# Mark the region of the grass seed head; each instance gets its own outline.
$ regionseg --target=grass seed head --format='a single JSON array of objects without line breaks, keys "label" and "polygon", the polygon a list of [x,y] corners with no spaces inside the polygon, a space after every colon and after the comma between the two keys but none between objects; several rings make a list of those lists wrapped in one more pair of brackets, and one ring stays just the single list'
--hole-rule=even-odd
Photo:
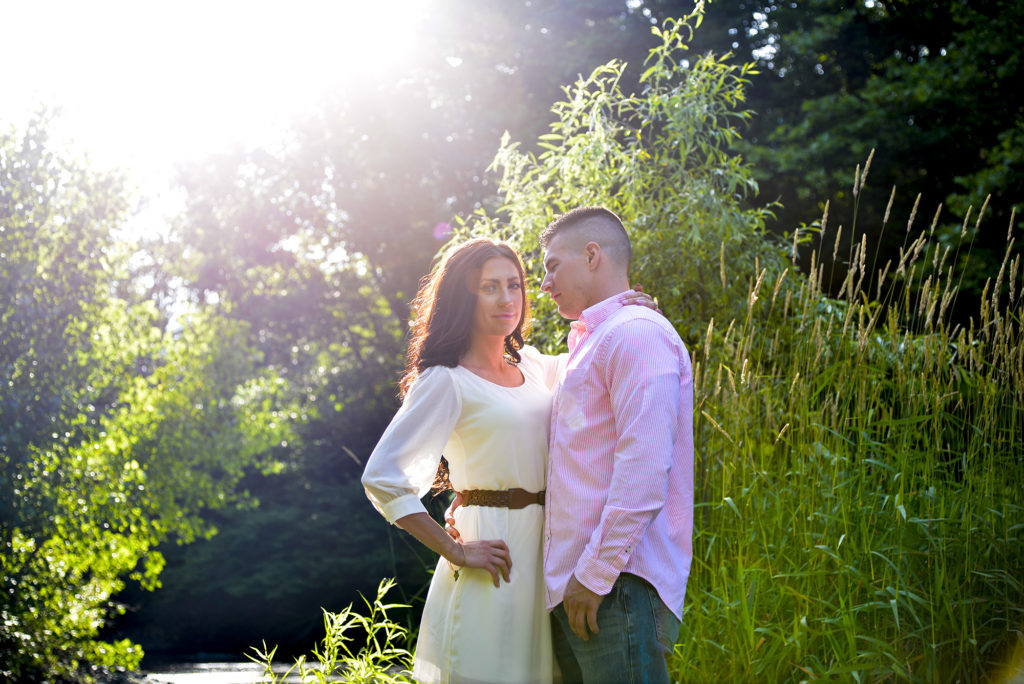
[{"label": "grass seed head", "polygon": [[860,179],[860,190],[863,190],[869,171],[872,160],[875,152],[873,147],[865,163],[864,169]]},{"label": "grass seed head", "polygon": [[1016,282],[1020,264],[1021,255],[1019,253],[1011,264],[1009,282],[1008,280],[1009,288],[1009,303],[1012,308],[1015,298]]},{"label": "grass seed head", "polygon": [[892,263],[891,259],[886,261],[886,263],[880,274],[877,282],[877,286],[876,299],[881,299],[881,290],[885,282],[885,279],[887,275]]},{"label": "grass seed head", "polygon": [[915,220],[918,208],[921,198],[921,194],[918,194],[915,200],[907,225],[907,232],[909,233],[912,228],[914,220]]},{"label": "grass seed head", "polygon": [[825,204],[821,221],[820,236],[821,243],[824,244],[824,239],[826,232],[830,203],[831,202],[827,200]]},{"label": "grass seed head", "polygon": [[723,288],[727,287],[726,273],[725,266],[725,257],[724,252],[725,244],[723,240],[720,247],[720,275],[721,283]]},{"label": "grass seed head", "polygon": [[883,226],[887,224],[890,216],[896,192],[896,186],[894,185],[892,189],[884,215],[882,223]]},{"label": "grass seed head", "polygon": [[929,233],[930,236],[933,235],[941,214],[942,204],[939,204],[936,209],[930,228]]},{"label": "grass seed head", "polygon": [[980,223],[984,215],[992,195],[987,195],[980,210],[977,218],[975,224],[975,233],[980,229]]}]

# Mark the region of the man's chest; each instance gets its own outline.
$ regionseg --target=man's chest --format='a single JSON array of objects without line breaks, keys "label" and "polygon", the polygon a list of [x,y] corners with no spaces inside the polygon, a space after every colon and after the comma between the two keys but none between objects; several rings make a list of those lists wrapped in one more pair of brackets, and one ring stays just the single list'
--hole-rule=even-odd
[{"label": "man's chest", "polygon": [[604,370],[594,348],[587,344],[592,340],[585,340],[570,358],[554,395],[551,425],[552,447],[557,448],[586,441],[587,436],[605,432],[605,428],[615,421],[611,399],[604,377]]}]

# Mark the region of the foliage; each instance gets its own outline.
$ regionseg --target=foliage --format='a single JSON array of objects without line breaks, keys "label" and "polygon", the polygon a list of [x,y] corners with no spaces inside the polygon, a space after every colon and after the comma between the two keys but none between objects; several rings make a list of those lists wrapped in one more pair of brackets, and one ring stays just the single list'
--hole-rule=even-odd
[{"label": "foliage", "polygon": [[[393,77],[367,83],[346,73],[347,87],[327,92],[318,106],[295,120],[279,144],[260,150],[229,150],[181,169],[179,180],[186,204],[165,238],[150,244],[143,274],[155,284],[152,297],[170,303],[182,287],[194,304],[210,304],[222,317],[245,324],[249,343],[282,378],[294,435],[272,455],[283,464],[281,472],[248,478],[243,484],[259,497],[261,510],[207,516],[222,532],[216,539],[182,549],[168,549],[163,591],[150,596],[133,591],[122,598],[141,607],[118,624],[150,648],[234,649],[241,639],[271,638],[285,650],[310,637],[312,626],[302,620],[316,606],[340,607],[383,575],[396,577],[412,598],[425,582],[424,561],[407,545],[407,534],[392,531],[368,504],[355,476],[397,406],[395,385],[402,363],[409,301],[444,237],[437,237],[454,214],[493,204],[494,179],[483,171],[504,128],[532,136],[544,126],[544,106],[581,68],[616,55],[644,52],[652,37],[641,15],[625,14],[618,0],[487,3],[459,0],[432,14],[418,42],[417,62]],[[315,549],[318,562],[311,567],[304,549]]]},{"label": "foliage", "polygon": [[[922,207],[946,206],[939,232],[955,240],[969,205],[977,208],[992,195],[987,221],[976,234],[972,262],[958,267],[967,270],[954,314],[962,324],[977,307],[986,273],[998,267],[1004,249],[1003,230],[1024,207],[1024,169],[1020,155],[1022,103],[1015,93],[1024,68],[1015,28],[1024,20],[1024,5],[1006,0],[932,2],[928,0],[825,0],[779,3],[740,1],[709,4],[706,25],[694,41],[695,50],[734,51],[741,60],[754,60],[763,73],[749,88],[750,107],[758,113],[748,129],[743,150],[756,167],[764,196],[782,203],[769,227],[781,235],[818,217],[827,199],[835,216],[850,216],[855,202],[848,171],[851,159],[865,159],[874,148],[873,183],[879,195],[861,206],[859,228],[887,254],[897,255],[903,234],[880,233],[885,199],[894,185],[900,189],[892,209],[894,216],[908,217],[919,194]],[[672,16],[682,2],[648,1],[656,16]],[[833,296],[842,284],[843,268],[837,266],[835,281],[825,285]],[[817,257],[828,259],[831,253],[822,245]],[[803,267],[807,269],[810,249],[803,253]]]},{"label": "foliage", "polygon": [[197,515],[202,508],[222,507],[239,498],[232,488],[248,464],[284,433],[269,417],[274,393],[273,378],[261,375],[236,326],[198,317],[173,334],[160,330],[154,308],[125,298],[126,254],[116,248],[110,233],[124,217],[125,203],[118,179],[94,173],[50,151],[42,118],[19,136],[12,132],[0,136],[0,283],[7,295],[0,316],[0,371],[5,389],[0,407],[0,508],[0,562],[3,568],[0,635],[3,677],[16,682],[46,678],[87,676],[87,665],[135,667],[142,651],[126,640],[106,644],[95,637],[109,615],[121,609],[109,600],[130,576],[149,588],[157,586],[163,559],[152,547],[172,537],[185,541],[213,532]]},{"label": "foliage", "polygon": [[891,281],[872,269],[866,240],[854,246],[839,300],[826,296],[827,261],[814,255],[815,267],[807,276],[750,274],[746,316],[726,323],[709,322],[705,347],[695,355],[696,439],[704,455],[698,468],[700,511],[684,633],[676,647],[675,670],[683,681],[702,681],[710,670],[726,680],[747,681],[837,678],[854,680],[969,681],[996,679],[1020,640],[1024,587],[1013,569],[1024,563],[1020,534],[1024,515],[1021,409],[1023,399],[1020,258],[1007,256],[972,323],[965,328],[950,322],[951,303],[957,295],[955,249],[931,243],[926,228],[907,247]]},{"label": "foliage", "polygon": [[[662,309],[693,337],[711,315],[740,311],[743,282],[716,287],[722,250],[734,264],[751,264],[774,260],[780,270],[782,262],[762,232],[768,208],[742,208],[740,200],[758,189],[751,169],[733,149],[739,135],[736,127],[751,116],[742,108],[749,67],[736,67],[709,53],[683,68],[681,64],[690,30],[689,23],[669,20],[663,29],[653,29],[661,44],[650,51],[642,78],[643,94],[627,94],[619,85],[625,64],[613,60],[565,90],[566,98],[551,107],[556,119],[538,144],[544,151],[538,155],[523,151],[506,136],[493,164],[503,175],[499,186],[504,198],[500,219],[481,210],[470,217],[456,236],[498,233],[519,247],[530,271],[540,274],[542,263],[536,237],[554,216],[577,206],[604,205],[619,214],[629,226],[634,245],[633,279],[653,287]],[[554,307],[546,297],[537,297],[537,337],[555,349]]]},{"label": "foliage", "polygon": [[[935,224],[909,235],[897,258],[879,257],[862,232],[831,230],[826,216],[815,229],[794,233],[789,247],[765,238],[760,228],[764,210],[741,209],[742,190],[754,184],[735,150],[730,120],[742,119],[744,71],[707,54],[680,70],[680,28],[670,23],[661,32],[665,45],[653,51],[643,96],[625,94],[615,87],[616,65],[605,66],[567,91],[541,155],[522,154],[506,142],[496,161],[506,198],[501,217],[479,212],[466,221],[462,233],[498,232],[520,244],[536,270],[535,234],[555,214],[577,205],[601,203],[622,214],[635,242],[635,276],[654,292],[694,354],[698,503],[693,566],[681,637],[671,661],[674,676],[682,681],[801,681],[812,677],[851,680],[973,681],[999,677],[1001,665],[1020,644],[1024,588],[1014,569],[1024,566],[1021,411],[1024,405],[1021,265],[1011,236],[971,322],[958,326],[950,317],[969,243],[935,240]],[[800,244],[831,241],[832,254],[813,251],[806,276],[795,267]],[[539,337],[555,349],[549,305],[540,303]],[[867,173],[858,171],[852,188],[862,198]],[[831,272],[841,250],[846,266]]]},{"label": "foliage", "polygon": [[240,654],[261,638],[288,654],[305,651],[317,637],[317,620],[309,618],[317,606],[336,612],[363,592],[374,591],[377,579],[367,577],[369,571],[396,577],[402,601],[413,603],[423,600],[414,593],[430,580],[426,570],[437,560],[410,538],[378,516],[365,513],[365,495],[358,480],[309,482],[306,473],[284,472],[273,477],[249,476],[241,483],[260,503],[252,510],[228,509],[205,516],[218,530],[217,536],[193,545],[162,549],[167,561],[160,591],[147,595],[137,589],[123,593],[120,600],[142,607],[118,620],[117,633],[139,640],[150,654],[215,652]]},{"label": "foliage", "polygon": [[[384,604],[384,595],[396,585],[393,579],[383,579],[379,584],[375,600],[372,605],[364,596],[363,600],[370,612],[367,616],[353,610],[351,604],[338,613],[324,612],[324,624],[325,634],[318,647],[314,647],[311,658],[300,656],[292,667],[282,674],[275,673],[272,668],[276,647],[268,649],[264,642],[262,650],[254,648],[250,659],[264,667],[262,682],[269,684],[290,681],[294,671],[302,684],[313,682],[320,684],[328,682],[372,683],[381,682],[411,682],[412,654],[404,647],[408,637],[408,630],[391,619],[388,614],[389,610],[410,608],[403,604]],[[366,644],[354,653],[350,644],[354,642]],[[353,630],[359,636],[352,636]]]},{"label": "foliage", "polygon": [[[1019,239],[1005,246],[1003,229],[1020,194],[1020,137],[1013,3],[921,2],[712,3],[707,12],[649,34],[644,13],[671,17],[690,2],[534,2],[460,3],[447,20],[438,12],[418,67],[398,79],[327,97],[278,150],[230,152],[182,171],[187,208],[144,272],[132,272],[111,234],[127,211],[120,181],[53,155],[42,122],[0,140],[0,426],[1,673],[16,680],[76,676],[88,662],[130,665],[140,654],[128,642],[104,643],[95,636],[127,574],[155,587],[164,559],[155,543],[225,533],[215,543],[165,551],[176,572],[157,604],[181,608],[194,592],[206,606],[246,606],[260,596],[277,605],[342,602],[355,573],[401,575],[414,556],[397,556],[352,479],[392,411],[409,298],[438,244],[432,230],[456,212],[468,216],[457,235],[501,233],[519,245],[537,274],[536,234],[555,214],[581,204],[605,204],[624,216],[637,246],[633,277],[651,289],[696,356],[702,507],[684,636],[674,666],[685,681],[728,671],[736,679],[982,678],[1011,644],[1021,610],[1019,568],[1020,482]],[[864,202],[864,172],[849,188],[848,165],[878,146],[871,177],[912,190],[894,196],[896,216],[945,199],[964,227],[939,214],[926,238],[885,229],[893,203]],[[511,144],[544,129],[537,107],[580,68],[626,55],[578,79],[554,108],[555,123],[532,145]],[[763,227],[783,233],[805,223],[831,197],[833,221],[789,233],[805,277]],[[540,297],[534,343],[560,348],[554,308]],[[180,284],[199,313],[172,334],[164,330]],[[497,200],[481,167],[503,128],[510,131],[493,166],[503,175]],[[260,512],[209,511],[243,498],[243,486],[266,504]],[[764,71],[703,52],[705,45],[725,46]],[[273,457],[285,470],[267,478],[246,467]],[[985,225],[970,210],[994,192]],[[690,24],[705,23],[686,52]],[[140,276],[152,278],[153,292],[139,294]],[[301,617],[283,624],[306,636]],[[655,46],[647,62],[630,56]]]}]

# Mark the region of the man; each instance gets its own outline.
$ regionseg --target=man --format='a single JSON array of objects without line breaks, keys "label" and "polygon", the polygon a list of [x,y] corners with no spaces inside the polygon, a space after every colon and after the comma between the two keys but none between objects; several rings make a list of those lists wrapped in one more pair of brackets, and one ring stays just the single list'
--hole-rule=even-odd
[{"label": "man", "polygon": [[666,659],[677,637],[692,554],[693,487],[692,375],[688,351],[667,319],[643,307],[623,306],[620,298],[629,291],[630,241],[620,219],[603,207],[583,207],[555,219],[541,236],[546,274],[541,288],[556,301],[560,315],[573,320],[569,337],[569,358],[565,374],[555,394],[552,414],[543,547],[547,608],[551,610],[556,655],[565,682],[669,682]]}]

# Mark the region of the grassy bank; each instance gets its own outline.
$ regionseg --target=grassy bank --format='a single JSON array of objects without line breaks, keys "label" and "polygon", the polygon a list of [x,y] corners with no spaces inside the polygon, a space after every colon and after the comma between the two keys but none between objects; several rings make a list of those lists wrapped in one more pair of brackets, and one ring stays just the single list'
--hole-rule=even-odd
[{"label": "grassy bank", "polygon": [[[694,564],[682,634],[673,658],[673,672],[680,681],[800,681],[804,679],[954,681],[997,680],[1021,653],[1024,606],[1020,569],[1024,567],[1024,450],[1021,425],[1024,396],[1020,258],[1010,261],[1011,238],[1001,270],[992,277],[976,316],[967,325],[954,325],[947,316],[957,292],[957,265],[969,254],[970,227],[966,219],[959,244],[945,246],[931,239],[935,225],[910,233],[899,263],[874,264],[867,242],[846,244],[839,228],[830,234],[826,215],[808,275],[796,271],[733,273],[722,263],[721,278],[741,277],[749,281],[746,319],[711,323],[695,369],[699,492]],[[822,244],[849,263],[840,299],[826,298],[821,283],[832,280],[822,264]]]}]

